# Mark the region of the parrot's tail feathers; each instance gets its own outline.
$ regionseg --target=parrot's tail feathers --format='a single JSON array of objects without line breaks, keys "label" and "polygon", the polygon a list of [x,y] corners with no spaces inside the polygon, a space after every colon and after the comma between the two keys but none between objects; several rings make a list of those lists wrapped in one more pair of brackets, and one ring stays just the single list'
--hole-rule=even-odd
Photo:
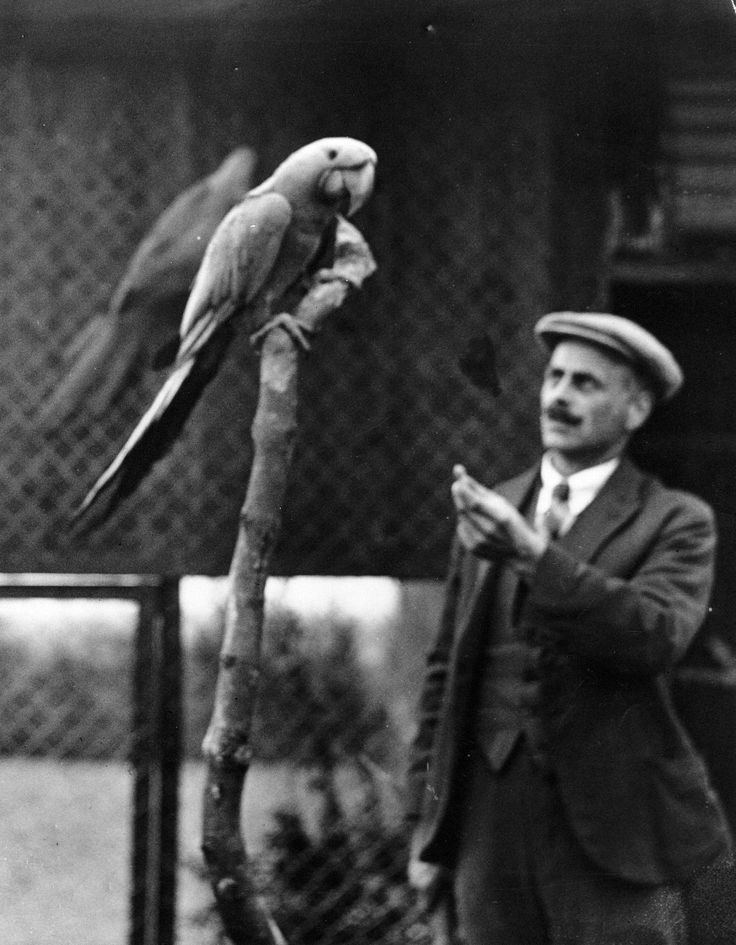
[{"label": "parrot's tail feathers", "polygon": [[136,365],[138,353],[138,341],[135,335],[121,336],[119,322],[104,316],[97,316],[76,337],[67,352],[72,364],[58,388],[42,405],[38,418],[39,426],[45,430],[51,430],[61,425],[73,415],[82,413],[97,417],[103,415],[116,395],[120,392]]},{"label": "parrot's tail feathers", "polygon": [[115,358],[110,365],[102,383],[91,390],[88,398],[85,403],[85,413],[96,419],[103,417],[128,385],[132,384],[141,369],[140,360],[140,346],[138,337],[131,337],[126,339],[117,349]]},{"label": "parrot's tail feathers", "polygon": [[[132,493],[157,461],[165,455],[180,433],[204,389],[216,373],[228,349],[233,337],[232,325],[227,324],[198,356],[182,363],[170,375],[114,460],[95,483],[72,517],[72,524],[76,531],[88,531],[108,517],[122,500]],[[89,520],[92,524],[87,529],[84,523]]]},{"label": "parrot's tail feathers", "polygon": [[104,523],[118,503],[117,490],[112,487],[113,483],[108,483],[106,488],[97,489],[97,482],[81,505],[72,511],[66,522],[71,538],[80,538],[88,534]]},{"label": "parrot's tail feathers", "polygon": [[191,361],[180,366],[167,380],[148,409],[144,414],[124,445],[113,461],[94,484],[73,516],[73,522],[79,522],[101,495],[113,487],[130,459],[153,426],[160,421],[189,374],[195,362]]}]

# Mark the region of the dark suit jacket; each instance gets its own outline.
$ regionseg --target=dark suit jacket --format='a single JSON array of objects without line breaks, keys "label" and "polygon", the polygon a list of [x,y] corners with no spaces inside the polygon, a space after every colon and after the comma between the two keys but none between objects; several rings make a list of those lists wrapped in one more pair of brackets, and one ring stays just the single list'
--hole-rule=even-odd
[{"label": "dark suit jacket", "polygon": [[[522,610],[519,631],[541,647],[540,719],[548,744],[549,758],[570,824],[587,854],[609,873],[642,884],[682,880],[729,847],[728,828],[704,766],[675,713],[669,693],[668,676],[684,654],[705,617],[712,583],[715,531],[711,509],[692,495],[668,489],[624,459],[593,502],[583,511],[567,534],[544,553]],[[468,721],[487,631],[488,601],[495,566],[463,550],[454,542],[445,603],[437,640],[430,654],[409,774],[409,817],[417,820],[415,845],[424,859],[451,866],[455,850],[460,762],[469,749]],[[538,476],[538,466],[496,489],[518,507],[523,504]]]}]

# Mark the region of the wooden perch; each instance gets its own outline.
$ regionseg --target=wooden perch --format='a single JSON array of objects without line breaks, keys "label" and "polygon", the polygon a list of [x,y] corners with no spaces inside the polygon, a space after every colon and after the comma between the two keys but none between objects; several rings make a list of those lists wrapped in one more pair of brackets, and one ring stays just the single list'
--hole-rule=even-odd
[{"label": "wooden perch", "polygon": [[[285,945],[285,940],[249,880],[246,852],[240,825],[241,797],[251,758],[250,733],[261,668],[265,584],[280,525],[297,423],[298,349],[291,335],[277,326],[267,334],[261,351],[259,400],[252,427],[253,460],[229,577],[230,583],[213,714],[203,745],[207,768],[203,808],[203,851],[219,913],[228,936],[235,945]],[[349,291],[359,288],[376,267],[368,245],[353,226],[341,218],[337,228],[333,268],[320,271],[294,313],[297,322],[314,332],[324,318],[343,304]]]}]

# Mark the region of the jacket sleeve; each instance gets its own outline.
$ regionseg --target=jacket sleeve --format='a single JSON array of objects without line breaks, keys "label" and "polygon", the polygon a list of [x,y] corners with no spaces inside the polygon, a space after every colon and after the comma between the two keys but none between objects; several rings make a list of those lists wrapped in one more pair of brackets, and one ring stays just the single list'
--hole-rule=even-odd
[{"label": "jacket sleeve", "polygon": [[411,745],[407,775],[407,786],[406,816],[409,822],[416,822],[421,814],[423,795],[426,789],[427,777],[433,751],[434,740],[445,692],[460,589],[462,564],[464,553],[456,536],[451,549],[443,606],[437,635],[427,657],[424,680],[418,703],[418,722],[416,734]]},{"label": "jacket sleeve", "polygon": [[540,628],[541,642],[562,653],[568,653],[610,671],[633,674],[658,674],[669,669],[682,657],[705,618],[712,586],[716,535],[713,514],[709,507],[693,497],[683,495],[663,519],[657,532],[642,552],[628,579],[611,575],[601,568],[581,562],[559,546],[551,544],[540,561],[528,598],[530,622]]}]

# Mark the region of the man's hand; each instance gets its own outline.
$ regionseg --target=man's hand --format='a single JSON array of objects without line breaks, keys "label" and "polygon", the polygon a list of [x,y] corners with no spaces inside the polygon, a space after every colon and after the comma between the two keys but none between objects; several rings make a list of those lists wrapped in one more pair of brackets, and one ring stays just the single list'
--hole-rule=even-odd
[{"label": "man's hand", "polygon": [[457,529],[458,535],[464,547],[478,556],[495,560],[507,560],[524,576],[531,577],[539,560],[547,549],[548,537],[530,526],[516,508],[500,495],[480,484],[470,476],[461,464],[453,467],[454,482],[451,491],[458,516]]}]

